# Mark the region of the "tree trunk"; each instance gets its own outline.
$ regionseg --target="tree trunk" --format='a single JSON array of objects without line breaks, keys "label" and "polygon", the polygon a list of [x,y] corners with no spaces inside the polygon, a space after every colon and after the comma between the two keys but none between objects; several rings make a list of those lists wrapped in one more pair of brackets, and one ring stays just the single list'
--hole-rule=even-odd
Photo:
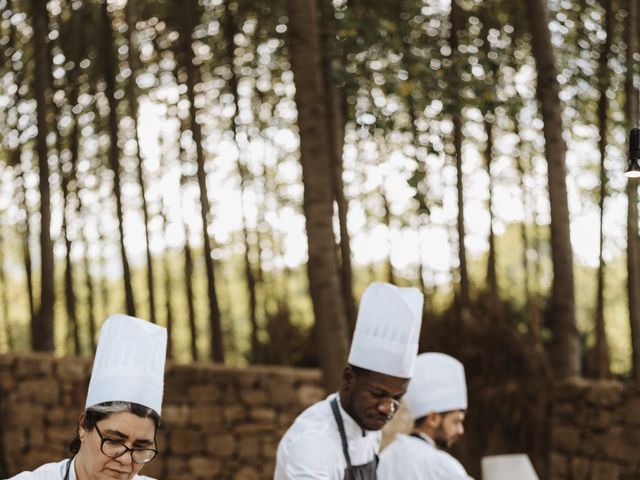
[{"label": "tree trunk", "polygon": [[493,178],[491,168],[493,156],[493,125],[494,117],[493,106],[488,109],[490,110],[485,113],[484,124],[487,140],[485,154],[485,164],[488,176],[489,183],[488,194],[488,209],[490,217],[489,232],[489,247],[487,263],[487,280],[489,292],[489,297],[493,313],[497,313],[498,301],[498,285],[497,278],[495,236],[494,228],[493,189]]},{"label": "tree trunk", "polygon": [[393,243],[392,238],[392,226],[391,228],[392,214],[384,186],[383,184],[380,189],[380,195],[382,200],[384,213],[383,220],[384,225],[387,227],[389,252],[386,258],[386,281],[391,284],[396,284],[396,280],[393,265],[391,260]]},{"label": "tree trunk", "polygon": [[[165,308],[167,335],[167,358],[174,358],[174,321],[172,295],[173,289],[171,261],[170,257],[171,253],[168,247],[168,239],[167,228],[168,222],[164,204],[161,211],[162,226],[162,230],[165,242],[165,249],[162,255],[162,264],[164,272],[164,284]],[[193,308],[193,301],[190,306]]]},{"label": "tree trunk", "polygon": [[54,351],[54,304],[55,300],[54,281],[54,266],[53,245],[50,231],[51,211],[47,138],[49,130],[47,115],[49,108],[49,100],[51,83],[49,53],[47,42],[48,30],[47,0],[36,0],[32,2],[33,14],[33,23],[35,66],[34,89],[37,108],[37,125],[38,129],[36,144],[39,172],[40,210],[41,288],[41,299],[39,309],[34,318],[31,327],[32,348],[37,351]]},{"label": "tree trunk", "polygon": [[347,320],[335,246],[336,242],[332,224],[334,192],[331,171],[332,147],[326,103],[327,93],[324,87],[318,11],[315,0],[287,0],[290,19],[290,58],[296,86],[295,97],[298,111],[304,191],[304,209],[308,242],[308,275],[319,341],[320,362],[323,370],[325,387],[331,392],[341,384],[342,371],[347,361]]},{"label": "tree trunk", "polygon": [[89,322],[89,344],[91,348],[91,352],[95,352],[96,350],[97,329],[96,316],[96,304],[93,280],[91,272],[90,260],[88,251],[89,245],[83,232],[81,239],[84,245],[85,251],[83,257],[84,280],[87,290],[88,322]]},{"label": "tree trunk", "polygon": [[[22,159],[22,146],[21,142],[17,142],[16,147],[10,154],[12,164],[16,170],[17,177],[16,182],[18,186],[18,192],[16,196],[17,203],[24,213],[24,222],[18,225],[22,258],[25,270],[29,311],[29,325],[33,324],[35,316],[35,305],[33,287],[32,263],[29,243],[31,236],[30,220],[31,216],[30,210],[27,201],[27,192]],[[22,99],[19,87],[14,94],[13,103],[13,107],[17,113],[14,115],[15,121],[9,126],[21,135],[23,133],[18,120],[19,116],[17,112]],[[16,27],[10,21],[9,30],[9,38],[7,51],[13,50],[17,50],[16,31]],[[14,62],[10,60],[11,70],[13,75],[14,81],[18,87],[22,85],[24,81],[23,70],[17,70]]]},{"label": "tree trunk", "polygon": [[343,175],[343,163],[342,159],[344,143],[346,116],[346,100],[344,92],[335,85],[333,68],[334,60],[334,46],[336,34],[336,22],[332,0],[318,0],[318,6],[320,10],[320,24],[322,52],[322,63],[324,86],[328,96],[327,107],[327,129],[331,143],[332,177],[334,193],[334,198],[337,208],[340,239],[340,261],[339,265],[350,338],[354,330],[357,317],[357,310],[353,292],[353,275],[351,261],[350,237],[347,221],[349,204],[344,192]]},{"label": "tree trunk", "polygon": [[137,11],[137,0],[127,0],[126,10],[128,51],[128,61],[131,73],[127,83],[127,95],[130,113],[133,124],[133,136],[136,144],[137,164],[137,178],[141,196],[145,235],[145,246],[147,273],[147,281],[149,312],[149,320],[153,323],[157,323],[155,303],[155,295],[153,265],[153,261],[151,253],[149,228],[150,216],[146,196],[146,185],[143,161],[138,132],[138,103],[136,83],[137,73],[140,67],[137,48],[134,38],[134,33],[136,29]]},{"label": "tree trunk", "polygon": [[[514,124],[514,132],[518,138],[518,144],[515,149],[516,153],[516,166],[519,177],[519,181],[522,198],[522,205],[524,214],[520,229],[520,235],[523,247],[522,250],[522,264],[524,280],[523,284],[527,325],[532,342],[537,349],[542,350],[542,345],[541,328],[539,310],[537,298],[537,292],[533,291],[530,282],[531,278],[529,256],[530,246],[529,237],[527,233],[527,216],[526,214],[529,210],[528,193],[526,185],[526,172],[521,147],[519,121],[516,112],[512,112],[512,120]],[[535,213],[533,217],[535,223]]]},{"label": "tree trunk", "polygon": [[101,275],[100,276],[100,288],[101,306],[102,320],[104,321],[111,312],[110,303],[110,295],[109,293],[110,289],[108,281],[108,268],[109,260],[103,252],[105,252],[105,247],[107,242],[103,231],[99,227],[99,238],[98,242],[101,246],[100,250],[100,259],[99,257]]},{"label": "tree trunk", "polygon": [[[453,142],[455,153],[455,163],[457,172],[456,183],[458,211],[457,218],[458,251],[459,263],[459,301],[463,308],[469,305],[470,293],[470,285],[466,255],[465,236],[464,203],[464,196],[462,159],[462,106],[459,102],[454,106],[453,121]],[[451,0],[451,31],[450,36],[451,58],[456,70],[459,70],[458,49],[459,43],[458,32],[463,29],[462,20],[462,12],[456,0]],[[457,95],[458,85],[458,76],[459,72],[454,76],[453,89],[454,95]]]},{"label": "tree trunk", "polygon": [[230,8],[231,0],[225,0],[225,16],[224,23],[226,43],[226,53],[229,64],[230,74],[228,82],[231,93],[233,97],[235,112],[230,126],[238,153],[237,168],[240,181],[240,200],[241,218],[244,247],[244,266],[249,302],[249,316],[251,327],[251,348],[252,362],[259,363],[260,348],[258,334],[256,280],[253,267],[251,263],[251,248],[244,204],[244,196],[247,186],[248,178],[248,170],[243,161],[244,148],[238,138],[238,124],[240,112],[238,86],[238,80],[235,69],[235,45],[234,38],[237,32],[237,28],[234,17],[235,13]]},{"label": "tree trunk", "polygon": [[4,266],[5,262],[5,235],[4,231],[0,231],[0,301],[2,305],[2,321],[4,329],[4,334],[8,353],[14,349],[14,343],[11,331],[11,316],[10,312],[8,288],[6,274]]},{"label": "tree trunk", "polygon": [[607,191],[607,175],[605,166],[607,139],[608,117],[608,107],[607,92],[610,83],[608,62],[611,52],[611,39],[613,32],[611,5],[611,0],[605,0],[602,5],[605,13],[605,26],[606,38],[601,51],[599,73],[599,89],[598,114],[600,167],[599,210],[600,214],[599,225],[599,263],[597,277],[595,324],[596,343],[595,348],[595,369],[594,373],[597,378],[606,378],[610,376],[610,358],[607,340],[604,307],[605,273],[605,264],[603,256],[604,246],[604,216]]},{"label": "tree trunk", "polygon": [[123,282],[124,286],[126,311],[129,316],[136,316],[135,303],[131,280],[131,274],[124,241],[124,217],[121,193],[120,162],[120,150],[118,144],[118,131],[117,100],[115,96],[116,86],[115,82],[116,74],[116,66],[113,49],[113,34],[110,15],[107,9],[107,0],[101,0],[102,34],[102,56],[101,60],[105,84],[105,94],[109,105],[108,126],[110,141],[108,158],[110,167],[113,173],[113,191],[116,202],[116,208],[119,236],[119,242],[123,272]]},{"label": "tree trunk", "polygon": [[197,335],[196,318],[194,300],[193,273],[193,257],[189,241],[190,231],[188,225],[185,220],[184,224],[185,240],[184,250],[185,262],[185,291],[188,310],[188,314],[190,337],[190,343],[191,359],[194,361],[198,360],[197,343]]},{"label": "tree trunk", "polygon": [[552,336],[549,352],[551,365],[558,379],[580,375],[580,345],[575,316],[573,266],[570,233],[570,221],[567,196],[565,159],[566,153],[566,146],[562,137],[563,132],[556,66],[549,28],[549,14],[545,0],[529,0],[525,2],[527,15],[531,24],[532,48],[537,68],[537,94],[544,124],[545,154],[547,160],[551,219],[551,245],[554,277],[551,304],[551,320],[550,325]]},{"label": "tree trunk", "polygon": [[[62,220],[62,233],[65,245],[65,261],[64,280],[65,306],[68,322],[68,338],[71,337],[71,341],[73,348],[73,354],[77,356],[80,352],[80,339],[77,312],[77,301],[74,287],[73,264],[71,257],[72,241],[69,232],[68,212],[69,208],[69,184],[75,172],[73,165],[69,171],[65,172],[61,164],[59,173],[61,177],[61,186],[63,199]],[[75,126],[70,146],[73,163],[77,159],[78,147]],[[71,105],[75,106],[75,100],[70,99]],[[61,152],[62,148],[58,148],[58,152]],[[61,137],[60,131],[57,138]]]},{"label": "tree trunk", "polygon": [[[198,361],[196,315],[195,310],[193,276],[193,257],[190,242],[190,238],[191,234],[189,225],[183,215],[182,221],[184,236],[184,274],[185,296],[187,306],[190,344],[191,361]],[[180,184],[184,186],[188,184],[184,166],[186,162],[186,153],[179,141],[179,159],[180,159],[182,175]],[[181,122],[181,131],[184,131],[184,129]]]},{"label": "tree trunk", "polygon": [[[628,178],[626,190],[628,198],[627,225],[627,275],[628,299],[631,333],[632,355],[632,365],[633,377],[636,381],[640,380],[640,298],[638,294],[640,287],[640,242],[638,238],[638,178]],[[625,115],[629,128],[637,127],[638,123],[638,95],[634,83],[634,75],[635,61],[633,57],[638,51],[638,1],[630,0],[628,4],[628,12],[625,37],[627,46],[626,59],[627,69],[625,83]]]},{"label": "tree trunk", "polygon": [[24,266],[26,278],[30,324],[35,323],[35,308],[33,272],[30,248],[31,229],[30,224],[31,213],[27,201],[27,190],[21,158],[21,148],[17,147],[16,154],[20,163],[18,167],[19,173],[19,181],[20,186],[19,199],[19,203],[25,214],[24,222],[19,229],[21,244],[21,250]]},{"label": "tree trunk", "polygon": [[184,13],[182,31],[180,36],[182,59],[186,74],[187,97],[189,102],[190,120],[190,128],[196,149],[197,163],[197,176],[200,195],[201,217],[203,232],[203,240],[207,282],[210,329],[210,357],[217,362],[224,363],[224,349],[222,336],[221,317],[215,286],[215,275],[212,254],[211,242],[208,231],[210,223],[210,208],[206,178],[205,162],[201,130],[200,126],[197,120],[197,109],[195,102],[196,69],[194,67],[194,54],[191,44],[192,33],[195,21],[193,13],[193,6],[191,2],[184,3],[177,1],[177,5]]},{"label": "tree trunk", "polygon": [[[430,221],[430,214],[429,203],[431,196],[429,189],[428,164],[426,159],[422,159],[420,154],[423,150],[418,127],[418,113],[420,109],[416,104],[413,88],[406,96],[406,105],[409,118],[410,128],[414,150],[414,159],[416,163],[416,171],[424,176],[424,182],[416,184],[416,195],[424,200],[422,206],[417,208],[415,229],[419,234],[417,273],[420,288],[424,298],[423,309],[423,318],[419,343],[422,352],[426,347],[428,329],[427,314],[428,309],[431,304],[432,292],[428,290],[425,279],[425,262],[421,239],[423,235],[424,226]],[[404,15],[407,11],[407,3],[399,1],[397,5],[397,23],[402,26],[401,35],[404,68],[407,73],[407,82],[411,85],[417,85],[412,74],[414,64],[420,60],[416,59],[411,50],[412,44],[412,26],[405,20]]]}]

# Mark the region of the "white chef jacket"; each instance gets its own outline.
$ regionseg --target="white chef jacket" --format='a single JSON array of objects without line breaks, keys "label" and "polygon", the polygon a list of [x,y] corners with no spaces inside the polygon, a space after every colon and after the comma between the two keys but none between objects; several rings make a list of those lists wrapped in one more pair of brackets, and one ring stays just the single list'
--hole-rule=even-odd
[{"label": "white chef jacket", "polygon": [[420,434],[422,438],[418,438],[408,435],[398,434],[395,439],[380,455],[380,461],[377,472],[378,480],[473,480],[466,472],[463,466],[451,455],[437,448],[434,441],[428,435]]},{"label": "white chef jacket", "polygon": [[[32,472],[23,472],[7,480],[63,480],[66,472],[68,459],[60,462],[44,464]],[[69,473],[68,480],[76,480],[75,467],[75,457],[70,468]],[[150,477],[135,475],[132,480],[156,480]]]},{"label": "white chef jacket", "polygon": [[330,403],[332,399],[338,397],[338,406],[343,421],[352,466],[362,465],[372,461],[379,452],[381,437],[381,431],[364,431],[351,416],[343,408],[336,392],[325,399],[313,405],[300,414],[282,438],[278,447],[274,480],[343,480],[347,466],[339,430]]}]

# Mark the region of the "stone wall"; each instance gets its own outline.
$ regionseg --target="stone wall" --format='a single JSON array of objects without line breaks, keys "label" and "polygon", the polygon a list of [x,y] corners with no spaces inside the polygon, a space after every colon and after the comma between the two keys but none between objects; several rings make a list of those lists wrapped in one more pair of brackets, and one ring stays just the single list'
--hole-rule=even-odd
[{"label": "stone wall", "polygon": [[[169,480],[266,480],[272,478],[276,447],[281,436],[301,410],[325,396],[319,371],[278,367],[253,367],[246,369],[232,369],[203,363],[190,365],[167,365],[163,415],[164,426],[158,437],[160,455],[143,472],[152,477]],[[550,441],[547,445],[550,472],[548,476],[539,468],[542,480],[640,480],[640,385],[626,385],[613,381],[570,380],[557,384],[550,395]],[[42,354],[0,355],[0,478],[7,478],[20,471],[32,469],[46,462],[57,461],[67,457],[67,445],[74,436],[79,415],[83,408],[92,361],[72,358],[56,359]],[[386,444],[396,431],[406,431],[411,423],[403,408],[386,429],[383,440]],[[502,449],[492,449],[488,440],[479,441],[469,430],[463,441],[472,443],[478,457],[490,453],[507,453]],[[489,406],[478,404],[471,416],[495,418]],[[460,458],[468,468],[474,466],[471,457],[460,454]],[[516,433],[506,431],[502,434],[514,441]],[[475,430],[488,430],[475,425]]]},{"label": "stone wall", "polygon": [[640,385],[626,385],[613,381],[587,381],[579,379],[572,379],[559,384],[554,388],[551,424],[551,447],[550,464],[552,480],[640,480]]},{"label": "stone wall", "polygon": [[[319,371],[276,367],[253,367],[249,369],[231,369],[204,363],[189,365],[167,365],[163,414],[164,427],[158,434],[160,455],[142,471],[155,478],[177,480],[247,480],[272,479],[276,449],[279,439],[301,410],[325,396]],[[0,355],[0,478],[7,478],[20,471],[32,469],[44,463],[68,457],[67,445],[75,434],[78,417],[83,409],[92,361],[72,358],[54,359],[47,355],[29,354],[20,356]]]}]

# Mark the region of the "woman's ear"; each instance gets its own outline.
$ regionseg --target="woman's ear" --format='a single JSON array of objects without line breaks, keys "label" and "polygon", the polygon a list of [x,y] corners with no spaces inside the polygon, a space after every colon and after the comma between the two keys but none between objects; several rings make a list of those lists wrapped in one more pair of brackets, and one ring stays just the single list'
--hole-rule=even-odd
[{"label": "woman's ear", "polygon": [[81,441],[84,441],[88,433],[88,429],[86,423],[86,415],[84,411],[80,414],[78,424],[78,436]]}]

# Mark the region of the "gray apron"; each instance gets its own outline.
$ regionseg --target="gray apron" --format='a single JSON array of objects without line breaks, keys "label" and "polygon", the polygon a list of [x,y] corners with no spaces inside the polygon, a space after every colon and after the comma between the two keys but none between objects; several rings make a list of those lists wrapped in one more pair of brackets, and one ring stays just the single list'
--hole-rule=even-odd
[{"label": "gray apron", "polygon": [[377,454],[372,461],[362,465],[352,466],[348,449],[348,444],[345,432],[342,418],[339,411],[337,397],[332,399],[331,404],[332,410],[340,433],[344,455],[347,465],[344,480],[377,480],[376,471],[378,462],[378,458]]}]

